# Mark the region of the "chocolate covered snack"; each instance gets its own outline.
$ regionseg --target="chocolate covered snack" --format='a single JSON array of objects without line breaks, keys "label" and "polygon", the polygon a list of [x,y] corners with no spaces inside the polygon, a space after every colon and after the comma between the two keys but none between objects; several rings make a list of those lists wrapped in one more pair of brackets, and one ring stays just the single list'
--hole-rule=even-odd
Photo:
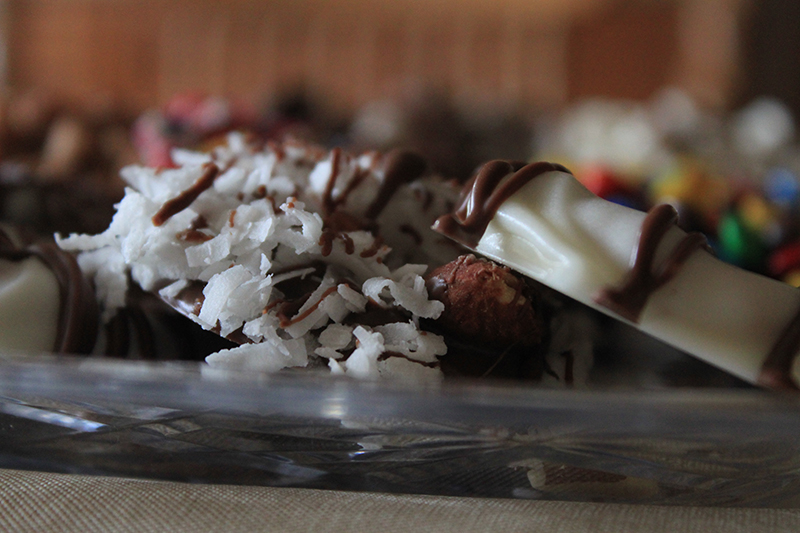
[{"label": "chocolate covered snack", "polygon": [[0,339],[0,350],[26,352],[91,353],[96,341],[98,321],[97,305],[92,287],[82,273],[74,257],[49,241],[32,243],[24,234],[8,226],[0,226]]},{"label": "chocolate covered snack", "polygon": [[445,371],[462,375],[483,376],[487,375],[534,379],[540,378],[543,369],[541,348],[545,339],[545,319],[539,298],[520,276],[516,275],[508,268],[470,254],[435,269],[427,277],[427,285],[430,296],[444,303],[444,312],[429,326],[444,333],[450,350],[441,360]]},{"label": "chocolate covered snack", "polygon": [[[429,173],[424,159],[406,150],[356,155],[297,142],[254,144],[243,135],[231,134],[228,144],[206,154],[181,150],[172,153],[178,169],[127,167],[122,174],[129,187],[108,230],[98,235],[74,235],[58,240],[63,249],[80,252],[79,262],[98,287],[106,321],[124,306],[134,287],[156,296],[205,329],[235,344],[210,355],[206,362],[215,367],[270,371],[288,367],[324,368],[360,378],[389,377],[417,380],[438,379],[445,373],[543,379],[560,385],[584,381],[591,361],[591,343],[581,320],[551,304],[547,315],[540,314],[539,299],[522,279],[505,268],[472,258],[457,259],[464,249],[429,229],[437,217],[453,209],[461,187]],[[480,332],[484,370],[470,368],[475,361],[456,325],[479,308],[482,314],[473,315],[469,333]],[[465,290],[485,298],[473,304],[463,297]],[[449,282],[448,267],[459,264],[454,274],[455,284]]]},{"label": "chocolate covered snack", "polygon": [[462,201],[452,214],[439,218],[435,229],[471,248],[597,310],[624,321],[653,336],[749,382],[780,389],[797,389],[798,367],[795,362],[800,343],[800,294],[795,287],[745,271],[719,260],[706,250],[702,237],[679,230],[675,210],[663,204],[646,213],[605,201],[589,192],[563,167],[546,163],[522,164],[497,161],[485,165],[462,193]]},{"label": "chocolate covered snack", "polygon": [[445,375],[501,378],[537,382],[545,386],[569,387],[586,385],[593,362],[594,344],[599,337],[595,316],[585,306],[569,301],[546,287],[498,263],[467,253],[427,274],[427,285],[430,296],[444,303],[444,310],[438,319],[422,321],[424,327],[444,336],[449,351],[439,359]]},{"label": "chocolate covered snack", "polygon": [[139,288],[160,298],[206,329],[237,344],[206,359],[213,366],[273,371],[286,367],[329,367],[331,371],[360,377],[395,376],[422,379],[441,376],[437,357],[447,351],[442,337],[419,328],[419,320],[438,318],[444,305],[428,297],[423,276],[429,264],[441,264],[457,256],[457,249],[429,229],[436,217],[447,210],[458,196],[456,187],[426,173],[426,162],[411,152],[369,153],[357,156],[300,143],[253,145],[244,136],[233,134],[228,145],[207,154],[185,151],[173,153],[178,169],[126,168],[122,176],[130,185],[108,230],[96,236],[73,235],[59,241],[63,248],[81,252],[79,263],[96,282],[107,319],[126,303],[129,276]]},{"label": "chocolate covered snack", "polygon": [[109,356],[133,359],[201,359],[213,351],[231,346],[217,336],[203,331],[153,296],[132,288],[126,296],[124,305],[117,309],[101,325],[100,310],[92,284],[82,271],[74,255],[59,248],[52,239],[32,237],[28,232],[6,225],[0,225],[0,343],[0,350],[10,353],[55,353],[59,354]]}]

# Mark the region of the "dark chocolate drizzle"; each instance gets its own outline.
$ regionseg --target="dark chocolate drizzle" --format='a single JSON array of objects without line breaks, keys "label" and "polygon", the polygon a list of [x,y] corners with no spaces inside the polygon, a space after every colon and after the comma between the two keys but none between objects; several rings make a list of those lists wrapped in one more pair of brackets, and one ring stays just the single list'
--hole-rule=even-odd
[{"label": "dark chocolate drizzle", "polygon": [[401,233],[408,235],[414,242],[415,246],[419,246],[423,244],[423,238],[421,234],[414,227],[409,224],[402,224],[399,229]]},{"label": "dark chocolate drizzle", "polygon": [[600,290],[594,297],[595,302],[632,322],[637,323],[646,304],[652,294],[676,275],[686,260],[698,249],[709,249],[705,236],[696,232],[686,234],[670,253],[658,271],[653,271],[656,253],[663,239],[671,228],[677,224],[678,218],[677,210],[669,204],[662,204],[656,206],[649,211],[643,222],[633,265],[620,285],[616,287],[607,287]]},{"label": "dark chocolate drizzle", "polygon": [[55,243],[48,242],[32,246],[32,253],[44,262],[54,273],[58,281],[60,289],[60,317],[55,349],[56,353],[89,353],[94,346],[98,329],[98,310],[95,294],[90,283],[84,276],[74,256],[61,250]]},{"label": "dark chocolate drizzle", "polygon": [[216,178],[220,171],[219,167],[213,163],[206,163],[204,172],[192,186],[166,202],[152,218],[152,223],[156,226],[161,226],[173,216],[187,208],[195,201],[200,194],[212,186]]},{"label": "dark chocolate drizzle", "polygon": [[337,147],[332,150],[331,155],[331,174],[327,182],[322,198],[322,210],[323,216],[328,216],[336,209],[337,203],[333,197],[333,191],[339,172],[339,167],[342,154],[341,149]]},{"label": "dark chocolate drizzle", "polygon": [[484,233],[488,225],[502,204],[525,185],[542,174],[553,171],[572,173],[560,164],[541,162],[528,164],[517,161],[504,161],[496,160],[487,163],[467,182],[462,190],[460,201],[454,212],[438,218],[433,227],[434,230],[471,248],[475,247]]},{"label": "dark chocolate drizzle", "polygon": [[333,249],[333,242],[338,238],[343,242],[345,249],[345,253],[349,255],[353,254],[355,250],[355,246],[354,242],[347,232],[337,232],[329,229],[325,229],[322,234],[319,240],[319,243],[321,247],[321,255],[325,257],[329,256]]},{"label": "dark chocolate drizzle", "polygon": [[[665,204],[654,207],[648,214],[643,222],[634,264],[620,286],[604,288],[594,298],[596,302],[635,323],[639,320],[641,314],[650,296],[658,289],[673,278],[687,259],[697,250],[703,248],[708,249],[707,241],[703,235],[697,232],[686,234],[671,252],[658,272],[653,271],[656,251],[670,228],[678,223],[678,215],[674,207]],[[800,308],[782,331],[768,353],[757,376],[757,383],[766,388],[789,391],[800,391],[792,376],[792,368],[797,352],[800,347]]]},{"label": "dark chocolate drizzle", "polygon": [[0,259],[16,262],[32,258],[36,258],[48,267],[56,278],[59,288],[59,317],[53,351],[58,353],[86,354],[92,351],[97,338],[98,326],[98,308],[94,292],[90,283],[83,275],[74,256],[62,250],[53,242],[44,242],[33,244],[24,248],[17,248],[10,237],[0,228]]},{"label": "dark chocolate drizzle", "polygon": [[[390,152],[381,158],[380,162],[384,171],[384,177],[373,201],[366,209],[364,216],[367,220],[373,220],[377,218],[400,187],[419,178],[427,169],[427,161],[422,157],[414,152],[398,149]],[[339,148],[334,148],[331,153],[331,172],[321,197],[321,209],[323,217],[327,219],[336,212],[339,207],[347,202],[347,198],[367,176],[367,172],[359,167],[346,185],[343,191],[334,198],[334,191],[336,182],[339,176],[339,167],[343,157],[349,157]]]},{"label": "dark chocolate drizzle", "polygon": [[390,152],[384,156],[384,178],[380,188],[375,198],[365,213],[366,219],[376,219],[387,205],[395,193],[402,185],[414,181],[424,174],[427,169],[427,161],[417,153],[406,150],[397,149]]},{"label": "dark chocolate drizzle", "polygon": [[176,239],[191,243],[201,243],[212,239],[213,235],[200,231],[200,230],[208,227],[208,223],[202,215],[198,215],[192,222],[189,228],[176,234]]},{"label": "dark chocolate drizzle", "polygon": [[[345,253],[349,255],[355,253],[355,244],[347,232],[359,230],[377,231],[375,220],[401,186],[419,178],[427,169],[427,162],[416,153],[404,150],[394,150],[382,158],[381,163],[384,169],[384,178],[374,200],[367,208],[364,219],[360,219],[338,208],[347,202],[347,198],[367,176],[367,172],[359,167],[341,193],[334,198],[335,183],[338,178],[341,159],[348,156],[338,148],[334,148],[331,153],[331,172],[322,195],[321,206],[325,226],[319,241],[322,256],[327,257],[332,252],[334,240],[340,239],[344,245]],[[376,255],[382,243],[379,236],[368,249],[361,253],[361,257],[370,257]]]},{"label": "dark chocolate drizzle", "polygon": [[796,391],[800,389],[792,377],[792,368],[800,343],[800,307],[781,333],[763,363],[757,380],[758,384],[765,387],[774,389]]},{"label": "dark chocolate drizzle", "polygon": [[[319,307],[328,296],[338,290],[338,285],[335,285],[325,290],[321,296],[311,305],[307,309],[300,313],[289,316],[288,308],[281,308],[279,311],[278,316],[281,328],[286,328],[301,321],[306,318]],[[307,301],[307,297],[294,312],[299,311],[299,308]]]}]

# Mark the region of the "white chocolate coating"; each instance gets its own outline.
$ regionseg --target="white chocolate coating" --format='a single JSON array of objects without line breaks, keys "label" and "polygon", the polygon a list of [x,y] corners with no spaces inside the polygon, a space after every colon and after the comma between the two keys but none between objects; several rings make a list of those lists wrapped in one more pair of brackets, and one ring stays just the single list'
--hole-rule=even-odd
[{"label": "white chocolate coating", "polygon": [[[571,175],[563,172],[548,172],[530,181],[502,204],[475,248],[477,252],[517,270],[544,284],[602,312],[621,319],[618,315],[594,301],[594,296],[604,288],[619,286],[633,264],[645,213],[609,202],[592,194]],[[651,295],[636,327],[663,341],[750,382],[756,382],[767,355],[784,329],[800,309],[800,291],[784,283],[734,267],[701,250],[692,253],[674,277]],[[673,226],[658,247],[655,262],[656,269],[686,233]],[[791,372],[796,383],[800,376],[796,363]]]},{"label": "white chocolate coating", "polygon": [[52,352],[56,339],[60,308],[59,284],[52,271],[35,256],[21,261],[0,260],[0,338],[0,352],[22,351],[27,352]]}]

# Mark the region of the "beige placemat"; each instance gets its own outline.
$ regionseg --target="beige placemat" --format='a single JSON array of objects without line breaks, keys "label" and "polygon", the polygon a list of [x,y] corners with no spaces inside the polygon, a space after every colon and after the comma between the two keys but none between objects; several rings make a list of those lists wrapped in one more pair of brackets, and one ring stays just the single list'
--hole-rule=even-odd
[{"label": "beige placemat", "polygon": [[800,532],[800,510],[730,509],[643,506],[394,495],[283,488],[199,485],[114,478],[0,470],[0,530],[26,532],[160,532],[243,531],[386,533],[431,531],[448,533],[491,532],[548,532],[561,533],[584,532],[698,532]]}]

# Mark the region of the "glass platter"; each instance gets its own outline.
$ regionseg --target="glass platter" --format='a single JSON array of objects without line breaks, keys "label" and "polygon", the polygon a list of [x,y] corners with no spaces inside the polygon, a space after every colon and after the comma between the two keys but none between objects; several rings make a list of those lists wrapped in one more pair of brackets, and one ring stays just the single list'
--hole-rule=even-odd
[{"label": "glass platter", "polygon": [[453,380],[436,385],[413,386],[387,382],[361,382],[304,371],[262,375],[215,371],[199,363],[152,363],[60,357],[0,355],[0,467],[88,474],[117,475],[203,483],[225,483],[461,496],[688,505],[785,507],[800,506],[800,402],[797,398],[745,388],[723,389],[703,388],[586,391],[546,389],[503,382]]}]

